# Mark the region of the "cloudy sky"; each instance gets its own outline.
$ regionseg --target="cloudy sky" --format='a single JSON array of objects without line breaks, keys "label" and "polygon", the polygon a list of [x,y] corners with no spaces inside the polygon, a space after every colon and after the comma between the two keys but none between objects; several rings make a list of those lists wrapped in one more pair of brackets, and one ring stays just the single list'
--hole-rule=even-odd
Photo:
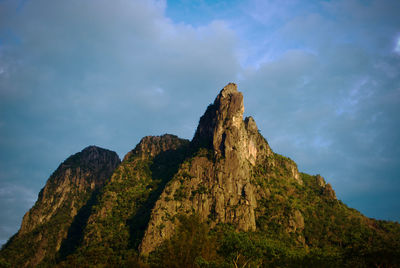
[{"label": "cloudy sky", "polygon": [[400,2],[396,0],[352,0],[324,1],[275,0],[222,1],[200,0],[162,1],[120,0],[0,0],[0,244],[5,243],[10,236],[18,230],[23,214],[32,206],[50,174],[70,155],[92,144],[116,151],[122,157],[138,143],[142,136],[169,133],[191,139],[201,115],[223,86],[229,82],[236,82],[244,95],[246,115],[252,115],[274,151],[290,157],[297,162],[300,170],[312,174],[322,174],[333,186],[339,199],[370,217],[400,221],[400,36]]}]

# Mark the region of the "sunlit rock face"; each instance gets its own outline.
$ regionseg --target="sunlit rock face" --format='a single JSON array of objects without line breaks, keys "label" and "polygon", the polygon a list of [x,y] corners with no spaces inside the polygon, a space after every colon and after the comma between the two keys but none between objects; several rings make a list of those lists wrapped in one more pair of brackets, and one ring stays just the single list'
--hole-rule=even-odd
[{"label": "sunlit rock face", "polygon": [[190,159],[183,163],[175,176],[165,189],[156,203],[153,212],[140,248],[142,254],[146,254],[152,251],[160,244],[174,233],[176,214],[198,213],[202,220],[210,222],[211,228],[219,223],[233,223],[237,230],[247,231],[256,229],[256,216],[257,200],[266,194],[264,190],[255,186],[252,180],[254,169],[261,165],[269,167],[277,165],[287,165],[293,177],[298,183],[302,183],[296,165],[292,162],[275,163],[274,155],[267,142],[259,133],[256,123],[252,117],[243,118],[244,109],[242,93],[237,90],[237,84],[230,83],[221,90],[213,103],[207,109],[201,118],[191,145],[194,154]]}]

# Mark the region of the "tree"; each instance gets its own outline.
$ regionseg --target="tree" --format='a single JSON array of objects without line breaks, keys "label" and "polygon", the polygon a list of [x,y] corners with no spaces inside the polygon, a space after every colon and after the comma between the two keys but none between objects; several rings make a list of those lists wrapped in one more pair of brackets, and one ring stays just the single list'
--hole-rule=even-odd
[{"label": "tree", "polygon": [[210,266],[218,257],[216,250],[216,243],[215,238],[209,234],[209,228],[207,224],[201,221],[198,215],[192,215],[190,216],[179,216],[179,225],[176,234],[172,236],[169,240],[165,241],[159,249],[150,256],[150,263],[155,266],[162,267],[189,267],[187,268],[202,266]]}]

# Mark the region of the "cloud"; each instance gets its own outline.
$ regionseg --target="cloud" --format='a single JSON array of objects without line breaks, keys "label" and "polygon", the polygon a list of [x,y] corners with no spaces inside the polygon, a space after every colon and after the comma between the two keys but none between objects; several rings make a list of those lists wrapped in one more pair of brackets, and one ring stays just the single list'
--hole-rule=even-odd
[{"label": "cloud", "polygon": [[[223,22],[215,21],[200,27],[174,23],[163,15],[165,6],[160,2],[138,1],[118,1],[111,3],[107,1],[72,1],[59,3],[43,0],[41,1],[28,1],[20,11],[13,12],[12,2],[6,2],[2,5],[9,6],[9,14],[3,25],[4,31],[12,32],[21,42],[17,45],[6,39],[1,51],[2,63],[1,92],[5,116],[20,124],[22,119],[33,124],[33,128],[41,131],[73,136],[76,131],[89,136],[96,141],[107,134],[91,132],[88,128],[97,124],[110,129],[123,129],[129,132],[129,125],[142,124],[145,131],[147,124],[156,121],[165,126],[173,124],[176,130],[189,119],[185,117],[193,99],[202,100],[205,106],[214,90],[235,79],[240,67],[234,55],[236,34]],[[201,110],[189,118],[196,121]],[[138,133],[136,137],[146,134],[155,134],[156,129],[148,133]],[[178,120],[164,120],[182,114]],[[190,138],[192,133],[177,133]],[[173,109],[167,109],[176,103],[182,103]],[[24,126],[19,125],[19,130],[24,131]],[[162,95],[156,92],[163,88]],[[110,118],[121,118],[117,122]],[[123,137],[125,145],[128,137]],[[103,141],[99,142],[112,143],[108,140]],[[117,146],[120,153],[122,146]]]},{"label": "cloud", "polygon": [[[400,132],[398,124],[400,111],[400,60],[393,52],[392,41],[400,24],[399,17],[391,10],[398,5],[395,1],[372,1],[365,3],[358,1],[319,2],[318,9],[309,9],[309,12],[294,12],[294,16],[289,18],[290,10],[285,9],[285,22],[273,30],[267,38],[269,50],[265,52],[264,60],[258,61],[256,70],[249,68],[241,83],[241,87],[251,89],[247,106],[248,114],[255,114],[258,125],[271,144],[274,150],[292,157],[303,171],[322,174],[332,183],[338,194],[346,203],[373,217],[390,217],[399,221],[395,206],[388,206],[385,210],[385,216],[380,214],[381,208],[390,203],[400,189],[399,167],[400,159],[400,149],[397,143]],[[374,197],[382,198],[375,200],[374,205],[367,201]]]},{"label": "cloud", "polygon": [[[225,22],[216,20],[197,27],[182,23],[175,23],[165,16],[166,3],[161,1],[81,1],[77,0],[57,2],[49,0],[27,1],[20,7],[16,1],[4,1],[0,3],[0,108],[2,126],[0,130],[0,182],[15,186],[24,184],[32,191],[37,193],[58,164],[72,154],[91,144],[115,150],[122,156],[134,147],[144,135],[158,135],[170,132],[191,139],[199,117],[218,89],[236,78],[240,65],[235,55],[236,35]],[[13,218],[5,223],[15,231],[21,219]],[[7,187],[8,195],[26,194],[15,188]],[[14,207],[20,217],[28,207]],[[0,196],[1,204],[6,197]]]}]

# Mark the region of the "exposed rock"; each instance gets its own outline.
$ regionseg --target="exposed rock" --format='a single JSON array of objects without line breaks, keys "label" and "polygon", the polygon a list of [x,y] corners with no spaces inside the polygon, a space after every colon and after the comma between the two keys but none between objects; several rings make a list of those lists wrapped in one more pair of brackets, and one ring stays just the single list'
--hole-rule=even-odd
[{"label": "exposed rock", "polygon": [[213,104],[209,106],[201,118],[192,143],[193,150],[198,152],[191,158],[183,164],[171,182],[166,188],[156,203],[148,226],[140,248],[142,254],[147,254],[153,250],[164,240],[168,238],[173,234],[175,225],[175,215],[196,212],[202,220],[210,222],[211,228],[219,223],[233,223],[237,230],[247,231],[256,229],[255,209],[257,208],[257,196],[266,195],[265,191],[257,190],[251,181],[253,170],[258,165],[284,165],[290,173],[291,177],[301,183],[296,164],[283,160],[278,163],[273,163],[274,155],[265,139],[259,134],[257,126],[253,118],[249,117],[243,120],[244,107],[242,93],[238,92],[235,84],[231,83],[222,89]]},{"label": "exposed rock", "polygon": [[329,183],[327,184],[326,184],[323,190],[323,195],[329,198],[330,199],[336,199],[336,195],[331,185]]},{"label": "exposed rock", "polygon": [[301,231],[303,230],[305,226],[304,223],[304,218],[302,214],[299,210],[295,210],[292,214],[289,219],[289,232],[292,232]]},{"label": "exposed rock", "polygon": [[316,178],[316,182],[319,187],[324,188],[326,184],[326,183],[323,177],[318,174],[314,177]]},{"label": "exposed rock", "polygon": [[[6,246],[11,247],[18,244],[20,240],[28,239],[25,237],[32,236],[31,246],[35,247],[34,255],[25,260],[24,266],[30,266],[39,264],[46,257],[54,257],[56,251],[60,249],[62,240],[66,238],[68,229],[77,213],[88,200],[95,191],[104,185],[120,162],[118,155],[114,152],[94,146],[89,146],[80,152],[71,156],[61,164],[48,180],[45,186],[39,194],[38,200],[32,208],[25,214],[19,231],[16,236]],[[54,236],[53,230],[58,234]]]}]

